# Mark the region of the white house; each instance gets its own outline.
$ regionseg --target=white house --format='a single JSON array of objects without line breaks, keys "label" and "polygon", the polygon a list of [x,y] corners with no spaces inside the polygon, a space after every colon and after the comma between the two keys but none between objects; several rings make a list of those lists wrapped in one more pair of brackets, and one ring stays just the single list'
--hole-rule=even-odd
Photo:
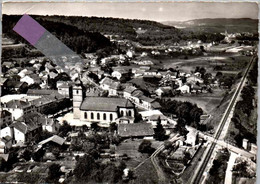
[{"label": "white house", "polygon": [[25,75],[27,76],[25,76],[19,80],[22,82],[25,82],[29,85],[31,85],[35,83],[34,79],[29,76]]},{"label": "white house", "polygon": [[53,133],[57,132],[60,126],[60,124],[56,121],[52,119],[45,118],[44,122],[42,124],[42,130],[47,131]]},{"label": "white house", "polygon": [[12,125],[14,133],[14,139],[16,142],[17,143],[23,143],[21,144],[25,143],[26,139],[26,136],[27,128],[26,124],[21,122],[19,122],[12,124]]},{"label": "white house", "polygon": [[108,90],[109,94],[109,96],[118,96],[118,91],[120,88],[120,83],[113,80],[107,77],[106,77],[100,81],[100,87],[104,90]]},{"label": "white house", "polygon": [[143,120],[149,121],[147,122],[150,123],[154,126],[152,127],[156,127],[159,117],[161,121],[161,124],[164,126],[168,124],[168,120],[167,117],[166,117],[162,114],[160,110],[150,110],[146,111],[143,111],[139,112],[141,115]]},{"label": "white house", "polygon": [[18,100],[12,100],[6,103],[4,103],[3,108],[3,110],[5,110],[9,111],[12,115],[12,119],[15,120],[16,120],[21,117],[25,114],[32,112],[36,111],[35,110],[35,107],[31,105],[31,103],[26,101]]},{"label": "white house", "polygon": [[185,93],[190,93],[190,86],[189,86],[185,84],[186,85],[184,85],[176,89],[182,91],[180,92],[184,94]]},{"label": "white house", "polygon": [[189,127],[186,126],[186,129],[189,131],[187,135],[186,136],[186,141],[185,141],[186,143],[192,145],[190,146],[195,146],[197,142],[198,138],[198,131],[196,129]]}]

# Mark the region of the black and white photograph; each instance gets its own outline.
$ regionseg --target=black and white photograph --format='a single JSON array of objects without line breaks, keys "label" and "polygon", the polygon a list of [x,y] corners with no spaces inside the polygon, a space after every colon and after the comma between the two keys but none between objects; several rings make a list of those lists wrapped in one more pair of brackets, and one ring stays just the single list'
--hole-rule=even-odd
[{"label": "black and white photograph", "polygon": [[39,2],[25,1],[2,1],[1,27],[0,116],[0,183],[43,184],[212,184],[255,184],[259,182],[257,177],[258,64],[259,26],[259,6],[257,2],[195,2],[117,1],[86,1],[72,2],[43,1]]}]

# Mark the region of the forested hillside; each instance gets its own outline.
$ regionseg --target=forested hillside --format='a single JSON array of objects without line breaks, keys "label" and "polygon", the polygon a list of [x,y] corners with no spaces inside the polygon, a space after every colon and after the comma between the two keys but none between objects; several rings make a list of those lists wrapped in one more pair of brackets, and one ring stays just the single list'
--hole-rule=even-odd
[{"label": "forested hillside", "polygon": [[[68,25],[61,22],[55,22],[42,19],[37,19],[38,22],[50,32],[56,36],[58,38],[71,49],[79,54],[85,52],[94,52],[100,49],[113,49],[114,47],[109,40],[101,34],[97,32],[91,32],[80,29],[79,30],[76,26],[70,25]],[[8,35],[6,36],[10,37],[16,41],[14,42],[26,42],[24,39],[12,30],[15,25],[21,17],[22,16],[8,16],[4,15],[3,18],[3,34]]]}]

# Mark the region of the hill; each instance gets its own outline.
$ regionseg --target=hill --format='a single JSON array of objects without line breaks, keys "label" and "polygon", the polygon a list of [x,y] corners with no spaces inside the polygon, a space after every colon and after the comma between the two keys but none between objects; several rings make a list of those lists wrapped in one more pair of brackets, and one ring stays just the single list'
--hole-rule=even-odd
[{"label": "hill", "polygon": [[[66,45],[74,51],[79,54],[83,53],[84,52],[94,52],[100,49],[105,49],[109,48],[114,49],[114,47],[111,43],[109,39],[105,37],[101,34],[97,32],[92,32],[84,30],[82,30],[73,25],[69,25],[62,22],[56,22],[49,20],[42,19],[38,17],[33,16],[31,17],[36,18],[39,23],[58,38]],[[12,30],[15,25],[21,17],[22,16],[10,15],[12,16],[3,15],[3,19],[2,23],[3,27],[3,34],[6,36],[11,38],[17,42],[27,43],[24,39]]]},{"label": "hill", "polygon": [[104,35],[115,35],[122,39],[128,39],[133,41],[137,41],[144,45],[152,45],[172,43],[180,40],[181,31],[171,26],[164,25],[160,23],[154,21],[131,19],[108,18],[98,17],[94,17],[64,16],[34,16],[38,20],[45,20],[55,22],[61,22],[67,25],[71,25],[75,26],[79,29],[84,31],[97,32],[101,33]]},{"label": "hill", "polygon": [[218,33],[227,31],[228,33],[245,32],[257,33],[258,31],[258,20],[254,19],[245,18],[237,19],[228,19],[219,18],[215,19],[198,19],[180,22],[174,21],[161,22],[165,25],[175,26],[177,28],[188,31],[201,32]]}]

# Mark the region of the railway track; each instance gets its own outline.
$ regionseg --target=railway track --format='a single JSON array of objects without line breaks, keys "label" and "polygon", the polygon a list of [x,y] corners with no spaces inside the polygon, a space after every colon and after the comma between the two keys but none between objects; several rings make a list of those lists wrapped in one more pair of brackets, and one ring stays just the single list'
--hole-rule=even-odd
[{"label": "railway track", "polygon": [[195,178],[191,183],[195,184],[199,184],[202,178],[204,172],[206,168],[214,150],[217,143],[215,142],[218,140],[225,125],[232,109],[236,102],[236,100],[239,95],[248,73],[251,67],[253,62],[256,58],[256,56],[253,56],[244,74],[238,87],[235,92],[223,117],[222,117],[220,125],[217,130],[214,137],[215,140],[212,143],[210,147],[210,148],[206,154],[205,158]]}]

